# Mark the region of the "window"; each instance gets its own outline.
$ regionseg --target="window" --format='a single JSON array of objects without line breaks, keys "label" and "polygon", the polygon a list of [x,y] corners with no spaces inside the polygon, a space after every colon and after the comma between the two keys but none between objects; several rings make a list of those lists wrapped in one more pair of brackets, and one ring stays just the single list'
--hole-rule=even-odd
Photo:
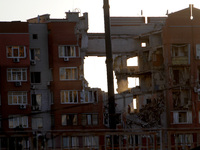
[{"label": "window", "polygon": [[198,91],[198,101],[200,101],[200,91]]},{"label": "window", "polygon": [[191,146],[193,143],[193,135],[191,134],[175,134],[175,145],[185,146],[184,147],[187,145],[187,146]]},{"label": "window", "polygon": [[179,84],[179,70],[173,70],[173,84]]},{"label": "window", "polygon": [[137,102],[136,98],[133,98],[133,109],[136,110],[137,108]]},{"label": "window", "polygon": [[172,47],[172,57],[183,57],[188,56],[189,46],[188,44],[173,44]]},{"label": "window", "polygon": [[128,59],[127,60],[127,66],[138,66],[138,57],[133,57]]},{"label": "window", "polygon": [[32,101],[32,110],[35,111],[41,110],[41,108],[42,102],[40,101],[42,101],[41,96],[41,94],[33,94],[31,95]]},{"label": "window", "polygon": [[196,59],[200,59],[200,44],[196,44]]},{"label": "window", "polygon": [[30,59],[33,60],[40,60],[40,49],[38,48],[33,48],[35,49],[30,49]]},{"label": "window", "polygon": [[21,68],[11,68],[7,69],[7,80],[11,82],[16,81],[27,81],[27,69]]},{"label": "window", "polygon": [[32,118],[32,129],[36,129],[43,128],[43,118]]},{"label": "window", "polygon": [[132,88],[138,86],[139,86],[139,78],[137,77],[128,77],[128,88]]},{"label": "window", "polygon": [[77,80],[78,78],[78,72],[77,68],[71,68],[64,67],[60,68],[60,80]]},{"label": "window", "polygon": [[142,42],[141,45],[141,47],[146,47],[147,45],[147,43],[146,42]]},{"label": "window", "polygon": [[75,46],[59,46],[58,50],[59,48],[59,56],[60,58],[71,57],[76,57],[76,50]]},{"label": "window", "polygon": [[66,115],[62,115],[62,125],[64,126],[68,125],[67,126],[73,125],[77,125],[77,114],[64,114]]},{"label": "window", "polygon": [[10,58],[25,58],[26,56],[26,47],[24,46],[7,46],[7,57]]},{"label": "window", "polygon": [[98,125],[98,114],[82,114],[82,125]]},{"label": "window", "polygon": [[39,72],[31,72],[31,83],[41,83],[41,73]]},{"label": "window", "polygon": [[199,121],[199,125],[200,123],[200,109],[198,115]]},{"label": "window", "polygon": [[79,148],[79,138],[77,137],[66,136],[68,137],[63,137],[63,148]]},{"label": "window", "polygon": [[98,92],[96,91],[90,90],[92,91],[84,91],[84,95],[85,94],[83,99],[82,97],[82,102],[87,103],[91,103],[98,102]]},{"label": "window", "polygon": [[78,91],[70,91],[65,90],[61,91],[61,102],[62,104],[69,103],[78,103]]},{"label": "window", "polygon": [[32,34],[32,38],[34,39],[38,39],[38,34]]},{"label": "window", "polygon": [[9,116],[9,128],[15,128],[19,127],[20,128],[28,128],[28,117],[26,116]]},{"label": "window", "polygon": [[8,104],[11,105],[18,105],[27,104],[27,92],[15,91],[10,91],[12,92],[8,92]]},{"label": "window", "polygon": [[183,123],[187,124],[191,124],[192,122],[192,112],[188,111],[184,111],[182,112],[173,112],[173,123],[176,124],[185,124]]},{"label": "window", "polygon": [[95,148],[99,147],[99,140],[98,136],[85,136],[84,139],[84,146],[87,147],[91,147]]}]

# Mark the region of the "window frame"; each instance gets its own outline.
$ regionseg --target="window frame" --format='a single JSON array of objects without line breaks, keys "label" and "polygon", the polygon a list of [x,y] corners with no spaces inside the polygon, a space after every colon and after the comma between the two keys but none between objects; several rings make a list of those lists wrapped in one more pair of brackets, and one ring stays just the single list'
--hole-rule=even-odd
[{"label": "window frame", "polygon": [[14,128],[22,126],[22,128],[28,128],[28,116],[13,115],[11,115],[10,117],[9,115],[8,124],[9,128]]},{"label": "window frame", "polygon": [[32,111],[36,110],[35,111],[41,110],[42,104],[42,94],[31,94],[31,101]]},{"label": "window frame", "polygon": [[[8,91],[8,101],[8,105],[27,105],[27,91]],[[17,97],[17,103],[13,103],[14,99],[12,98],[15,96]],[[21,97],[21,99],[22,103],[19,103],[19,97]],[[18,94],[14,95],[13,93],[21,93],[20,95],[16,95]],[[12,103],[10,103],[10,98],[11,96],[11,99]],[[24,96],[25,98],[25,104],[24,101]],[[9,94],[10,92],[12,94],[10,95]]]},{"label": "window frame", "polygon": [[[76,67],[60,67],[59,70],[59,75],[60,81],[65,81],[74,80],[78,80],[78,68]],[[69,77],[67,79],[67,76],[71,76]],[[62,73],[63,71],[63,75]],[[67,74],[68,73],[70,74]]]},{"label": "window frame", "polygon": [[[193,120],[192,116],[192,112],[190,111],[174,111],[173,114],[173,124],[192,124]],[[180,122],[180,114],[178,113],[186,113],[186,121],[184,122]]]},{"label": "window frame", "polygon": [[[6,46],[6,50],[7,58],[26,58],[26,46],[10,46]],[[24,56],[20,56],[20,48],[22,48],[23,47],[24,50],[23,51]],[[17,50],[18,55],[17,53],[18,56],[14,56],[15,54],[14,55],[14,50]],[[11,50],[11,56],[9,56],[10,51],[9,53],[9,51]]]},{"label": "window frame", "polygon": [[62,138],[63,148],[79,148],[79,137],[75,136],[63,136]]},{"label": "window frame", "polygon": [[[71,103],[75,104],[78,103],[79,98],[78,94],[79,96],[79,92],[76,90],[61,90],[60,92],[60,96],[61,104],[67,104]],[[72,100],[71,98],[72,95]],[[68,99],[68,103],[67,101]]]},{"label": "window frame", "polygon": [[[27,80],[27,68],[8,68],[7,71],[7,81],[10,82],[26,82]],[[20,77],[18,76],[19,74],[17,73],[21,73],[20,74],[21,79],[19,80],[16,78]],[[13,71],[15,70],[21,70],[19,71]],[[15,77],[16,79],[14,79],[14,75],[15,73]],[[10,75],[10,80],[9,77],[9,73]],[[24,77],[25,74],[25,79],[23,79]]]},{"label": "window frame", "polygon": [[[87,114],[82,114],[81,117],[81,125],[84,126],[94,126],[99,125],[99,114],[97,113],[91,113],[89,114],[85,113]],[[95,119],[94,120],[94,116],[97,116],[97,118]],[[96,121],[97,123],[94,122]]]},{"label": "window frame", "polygon": [[41,48],[30,48],[30,60],[35,60],[39,61],[40,60],[40,56],[39,58],[41,52],[40,49]]},{"label": "window frame", "polygon": [[98,93],[99,95],[98,90],[86,90],[82,92],[81,91],[82,96],[81,101],[81,103],[98,103],[98,95],[99,97]]},{"label": "window frame", "polygon": [[[64,126],[77,126],[78,124],[78,114],[74,113],[70,113],[68,114],[62,114],[61,117],[61,125]],[[71,119],[70,117],[73,117],[73,120],[70,122],[67,121]],[[69,119],[66,118],[68,118],[69,116]]]},{"label": "window frame", "polygon": [[[76,52],[76,48],[77,49],[75,45],[59,45],[58,48],[58,52],[59,58],[73,58],[78,57]],[[73,53],[73,55],[70,54]],[[67,48],[68,47],[70,48]],[[68,55],[69,54],[71,55]]]}]

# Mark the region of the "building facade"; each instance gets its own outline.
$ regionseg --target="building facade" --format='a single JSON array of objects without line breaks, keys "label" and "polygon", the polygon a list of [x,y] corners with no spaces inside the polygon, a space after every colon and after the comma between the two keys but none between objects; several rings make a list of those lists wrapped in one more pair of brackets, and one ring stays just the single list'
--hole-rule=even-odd
[{"label": "building facade", "polygon": [[103,100],[105,97],[104,93],[98,88],[90,88],[84,77],[83,65],[85,53],[87,46],[87,42],[88,18],[87,13],[80,17],[78,12],[66,12],[66,19],[51,19],[49,14],[47,14],[30,19],[25,22],[0,22],[0,57],[1,55],[0,64],[1,90],[0,94],[1,102],[0,108],[1,120],[1,124],[0,145],[1,149],[68,149],[80,147],[89,147],[98,148],[101,138],[89,134],[80,135],[78,131],[93,131],[99,129],[106,129],[103,123]]}]

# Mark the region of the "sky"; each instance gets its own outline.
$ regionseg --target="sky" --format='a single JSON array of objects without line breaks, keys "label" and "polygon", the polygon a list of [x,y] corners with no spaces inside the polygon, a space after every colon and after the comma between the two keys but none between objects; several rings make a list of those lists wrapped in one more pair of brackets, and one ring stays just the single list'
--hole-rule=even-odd
[{"label": "sky", "polygon": [[[61,18],[59,19],[65,18],[65,12],[72,11],[79,11],[81,16],[86,12],[88,13],[89,25],[89,33],[93,32],[100,33],[104,32],[104,23],[103,4],[103,0],[0,0],[0,21],[25,21],[31,18],[37,17],[39,15],[50,14],[50,18]],[[189,4],[194,4],[194,8],[195,7],[200,9],[200,0],[122,0],[109,0],[110,8],[110,17],[119,16],[141,16],[141,9],[143,12],[143,16],[166,16],[166,12],[172,13],[189,7]],[[89,81],[89,86],[94,87],[98,87],[107,92],[106,69],[105,58],[90,57],[92,58],[86,58],[84,68],[85,78]],[[114,82],[116,87],[116,79]]]},{"label": "sky", "polygon": [[[103,0],[0,0],[0,21],[25,21],[28,19],[38,16],[38,15],[49,14],[51,18],[65,18],[65,12],[69,11],[79,10],[81,14],[88,11],[89,19],[89,32],[104,32],[103,4]],[[110,8],[110,16],[141,16],[141,10],[143,10],[143,16],[164,16],[168,10],[170,12],[174,12],[188,7],[192,2],[196,8],[200,8],[200,0],[122,0],[109,0]]]}]

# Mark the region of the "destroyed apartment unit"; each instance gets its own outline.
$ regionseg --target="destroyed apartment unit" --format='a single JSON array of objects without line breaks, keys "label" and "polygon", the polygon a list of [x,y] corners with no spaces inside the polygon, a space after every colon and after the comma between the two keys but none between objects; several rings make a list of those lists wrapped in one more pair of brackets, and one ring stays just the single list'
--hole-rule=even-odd
[{"label": "destroyed apartment unit", "polygon": [[[117,82],[116,107],[116,112],[121,114],[121,125],[125,128],[136,128],[140,127],[151,128],[196,128],[200,126],[200,103],[199,99],[200,92],[199,88],[200,70],[200,43],[200,34],[199,14],[200,10],[191,5],[188,8],[169,14],[165,17],[110,17],[111,27],[112,48],[113,56],[113,66]],[[85,55],[92,56],[105,56],[104,34],[88,33],[88,49]]]}]

